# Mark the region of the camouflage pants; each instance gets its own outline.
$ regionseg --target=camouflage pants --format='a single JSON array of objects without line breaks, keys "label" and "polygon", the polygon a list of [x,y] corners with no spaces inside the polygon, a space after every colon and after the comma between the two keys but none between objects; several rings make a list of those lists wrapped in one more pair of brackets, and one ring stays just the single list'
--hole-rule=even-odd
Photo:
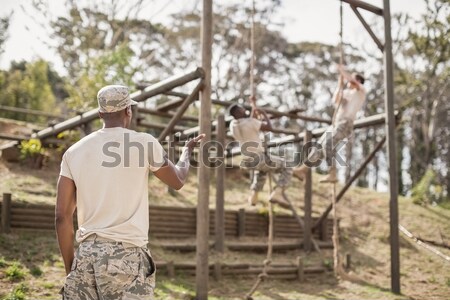
[{"label": "camouflage pants", "polygon": [[292,168],[287,167],[285,160],[281,157],[274,155],[261,154],[261,158],[256,166],[252,167],[243,167],[245,168],[254,170],[253,178],[250,189],[256,191],[262,191],[266,181],[267,175],[270,173],[279,173],[278,179],[276,181],[276,187],[286,187],[289,183],[292,176]]},{"label": "camouflage pants", "polygon": [[345,119],[337,122],[336,126],[333,128],[332,126],[323,134],[319,140],[319,144],[322,144],[322,149],[312,148],[312,149],[308,156],[308,162],[313,163],[324,158],[330,163],[333,156],[333,149],[338,143],[342,141],[346,138],[350,140],[352,136],[353,132],[353,121]]},{"label": "camouflage pants", "polygon": [[69,274],[66,279],[63,291],[63,299],[74,300],[85,299],[113,300],[118,299],[154,299],[153,293],[155,285],[155,267],[149,251],[145,248],[133,247],[128,247],[119,242],[90,240],[81,243],[78,248]]}]

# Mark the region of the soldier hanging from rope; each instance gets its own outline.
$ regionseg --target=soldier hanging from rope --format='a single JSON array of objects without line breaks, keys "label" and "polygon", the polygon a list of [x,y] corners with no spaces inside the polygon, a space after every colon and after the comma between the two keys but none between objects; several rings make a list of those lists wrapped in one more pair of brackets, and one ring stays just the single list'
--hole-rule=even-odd
[{"label": "soldier hanging from rope", "polygon": [[272,172],[279,173],[279,177],[276,183],[275,189],[270,196],[270,201],[286,208],[291,208],[283,196],[283,191],[290,181],[292,174],[292,169],[287,167],[284,158],[266,152],[260,137],[261,132],[271,131],[272,127],[270,120],[265,112],[256,107],[254,95],[249,98],[253,108],[249,116],[245,108],[238,104],[233,104],[229,109],[229,114],[235,118],[230,124],[230,130],[232,135],[240,144],[242,153],[244,157],[240,167],[255,171],[251,187],[252,192],[248,199],[249,204],[254,205],[258,202],[258,194],[263,188],[268,174]]},{"label": "soldier hanging from rope", "polygon": [[[366,96],[366,91],[363,85],[365,80],[363,76],[357,73],[349,74],[342,65],[338,65],[340,74],[337,88],[333,96],[333,102],[336,107],[336,111],[333,120],[333,124],[322,136],[319,141],[323,149],[312,148],[312,152],[308,156],[307,162],[313,163],[325,158],[331,163],[333,156],[333,148],[346,138],[350,139],[353,133],[353,125],[357,112],[363,107]],[[305,177],[308,166],[304,164],[299,167],[293,169],[293,175],[302,181]],[[336,168],[332,166],[327,177],[320,182],[337,182],[336,172]],[[343,90],[344,80],[347,81],[347,86]]]}]

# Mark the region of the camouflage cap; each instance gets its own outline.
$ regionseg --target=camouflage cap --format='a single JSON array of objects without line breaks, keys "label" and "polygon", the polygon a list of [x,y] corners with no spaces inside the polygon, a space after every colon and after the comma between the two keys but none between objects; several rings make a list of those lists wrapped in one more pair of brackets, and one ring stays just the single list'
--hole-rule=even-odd
[{"label": "camouflage cap", "polygon": [[99,90],[97,97],[99,107],[99,111],[103,113],[109,113],[116,112],[122,110],[131,105],[137,105],[137,102],[131,99],[128,87],[120,85],[108,85]]}]

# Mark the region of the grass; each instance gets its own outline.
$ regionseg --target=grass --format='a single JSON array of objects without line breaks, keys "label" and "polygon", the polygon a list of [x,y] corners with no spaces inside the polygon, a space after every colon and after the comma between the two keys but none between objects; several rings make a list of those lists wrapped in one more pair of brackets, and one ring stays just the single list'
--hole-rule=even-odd
[{"label": "grass", "polygon": [[36,266],[35,266],[30,269],[30,274],[36,277],[38,277],[42,275],[43,273],[42,269],[40,267]]},{"label": "grass", "polygon": [[25,278],[25,271],[23,270],[23,266],[19,263],[18,262],[14,262],[12,265],[7,268],[6,268],[5,272],[6,278],[7,278],[11,281],[19,281]]},{"label": "grass", "polygon": [[26,293],[28,289],[26,285],[24,284],[19,284],[19,285],[15,287],[12,291],[1,298],[3,300],[25,300],[26,298]]}]

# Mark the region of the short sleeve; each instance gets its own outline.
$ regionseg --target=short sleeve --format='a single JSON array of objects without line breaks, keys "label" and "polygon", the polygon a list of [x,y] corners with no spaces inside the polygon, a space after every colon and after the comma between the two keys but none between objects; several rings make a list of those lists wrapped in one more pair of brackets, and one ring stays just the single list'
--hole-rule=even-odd
[{"label": "short sleeve", "polygon": [[252,119],[252,123],[254,130],[259,131],[260,131],[262,123],[263,122],[257,119],[253,118]]},{"label": "short sleeve", "polygon": [[62,176],[66,177],[73,180],[73,177],[71,172],[70,167],[68,163],[68,155],[66,151],[64,154],[61,162],[60,173],[59,175]]},{"label": "short sleeve", "polygon": [[148,144],[149,148],[148,149],[148,159],[149,169],[153,172],[157,171],[158,170],[163,166],[166,164],[166,153],[162,146],[153,136],[149,135],[150,139],[149,143]]}]

